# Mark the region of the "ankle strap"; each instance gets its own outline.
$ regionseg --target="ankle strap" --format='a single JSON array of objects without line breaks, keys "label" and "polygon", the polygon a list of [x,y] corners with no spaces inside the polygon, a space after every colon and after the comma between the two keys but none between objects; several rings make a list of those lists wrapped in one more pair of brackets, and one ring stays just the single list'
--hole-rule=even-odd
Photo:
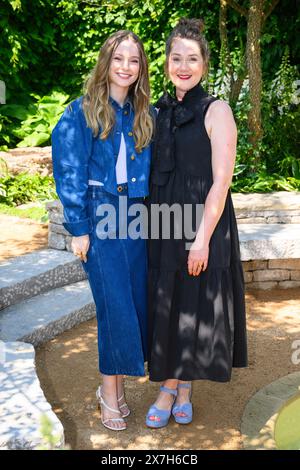
[{"label": "ankle strap", "polygon": [[175,396],[176,398],[177,394],[177,390],[175,389],[171,389],[167,387],[163,386],[160,386],[160,390]]},{"label": "ankle strap", "polygon": [[179,383],[178,386],[178,388],[186,388],[190,389],[191,387],[191,383]]}]

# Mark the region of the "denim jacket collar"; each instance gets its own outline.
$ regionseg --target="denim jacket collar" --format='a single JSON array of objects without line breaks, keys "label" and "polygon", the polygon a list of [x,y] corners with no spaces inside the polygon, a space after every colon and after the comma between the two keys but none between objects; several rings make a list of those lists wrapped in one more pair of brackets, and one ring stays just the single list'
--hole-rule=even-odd
[{"label": "denim jacket collar", "polygon": [[115,109],[125,109],[128,107],[130,107],[132,111],[134,110],[133,106],[133,102],[132,97],[128,95],[126,98],[124,103],[122,107],[116,100],[114,100],[110,95],[109,100],[109,102],[112,104]]}]

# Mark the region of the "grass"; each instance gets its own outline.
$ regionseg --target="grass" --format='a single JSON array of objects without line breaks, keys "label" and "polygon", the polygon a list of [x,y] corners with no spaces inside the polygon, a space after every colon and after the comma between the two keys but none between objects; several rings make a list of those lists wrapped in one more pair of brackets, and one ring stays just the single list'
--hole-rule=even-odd
[{"label": "grass", "polygon": [[27,208],[26,205],[22,205],[22,207],[14,206],[9,206],[5,204],[0,204],[0,214],[3,214],[11,216],[16,216],[22,218],[28,218],[40,222],[44,223],[48,221],[48,214],[45,207],[45,204],[41,204],[32,206],[32,202]]},{"label": "grass", "polygon": [[278,449],[283,450],[300,450],[300,394],[297,395],[288,400],[279,412],[275,425],[275,429],[274,436],[276,444]]}]

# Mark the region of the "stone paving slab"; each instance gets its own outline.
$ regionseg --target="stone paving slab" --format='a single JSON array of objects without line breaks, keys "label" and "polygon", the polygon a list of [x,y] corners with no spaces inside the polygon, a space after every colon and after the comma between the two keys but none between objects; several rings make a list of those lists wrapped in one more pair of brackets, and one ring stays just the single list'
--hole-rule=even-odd
[{"label": "stone paving slab", "polygon": [[39,380],[36,374],[35,363],[35,352],[33,346],[29,344],[18,342],[11,342],[5,343],[0,340],[0,450],[15,449],[34,449],[40,445],[45,446],[42,442],[42,438],[40,430],[41,424],[41,417],[45,415],[52,425],[52,430],[53,436],[57,437],[57,443],[56,447],[60,448],[64,446],[64,431],[61,423],[53,411],[50,405],[47,401],[41,388]]},{"label": "stone paving slab", "polygon": [[246,450],[276,450],[276,444],[274,438],[274,430],[275,424],[279,411],[286,401],[298,393],[300,389],[300,372],[295,372],[281,378],[258,391],[250,400],[246,406],[242,418],[241,429],[243,440],[243,445]]},{"label": "stone paving slab", "polygon": [[24,341],[32,344],[36,346],[46,341],[82,322],[90,319],[95,316],[95,307],[88,281],[85,280],[62,287],[54,289],[23,301],[16,305],[12,305],[1,312],[0,317],[0,339],[4,341]]},{"label": "stone paving slab", "polygon": [[295,258],[300,258],[300,224],[242,224],[238,226],[241,254],[241,258],[243,261],[252,260],[259,260]]},{"label": "stone paving slab", "polygon": [[79,260],[71,252],[49,249],[35,251],[31,253],[4,261],[0,263],[0,310],[25,299],[58,287],[83,280],[86,276]]},{"label": "stone paving slab", "polygon": [[232,197],[234,206],[236,212],[241,211],[250,211],[269,210],[273,211],[280,210],[290,211],[292,210],[299,211],[300,207],[300,192],[296,192],[277,191],[279,192],[267,193],[251,193],[247,194],[239,193],[232,193]]}]

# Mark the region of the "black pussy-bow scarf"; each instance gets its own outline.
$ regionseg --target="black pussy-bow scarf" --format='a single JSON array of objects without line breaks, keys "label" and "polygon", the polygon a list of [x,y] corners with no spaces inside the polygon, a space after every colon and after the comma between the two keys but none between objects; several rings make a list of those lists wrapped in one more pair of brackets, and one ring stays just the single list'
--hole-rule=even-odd
[{"label": "black pussy-bow scarf", "polygon": [[158,101],[155,106],[159,111],[157,118],[152,161],[152,166],[151,183],[158,185],[164,185],[168,182],[169,176],[175,166],[175,135],[176,129],[193,120],[194,118],[193,104],[203,98],[208,96],[201,86],[197,85],[186,93],[182,101],[179,101],[166,92]]}]

